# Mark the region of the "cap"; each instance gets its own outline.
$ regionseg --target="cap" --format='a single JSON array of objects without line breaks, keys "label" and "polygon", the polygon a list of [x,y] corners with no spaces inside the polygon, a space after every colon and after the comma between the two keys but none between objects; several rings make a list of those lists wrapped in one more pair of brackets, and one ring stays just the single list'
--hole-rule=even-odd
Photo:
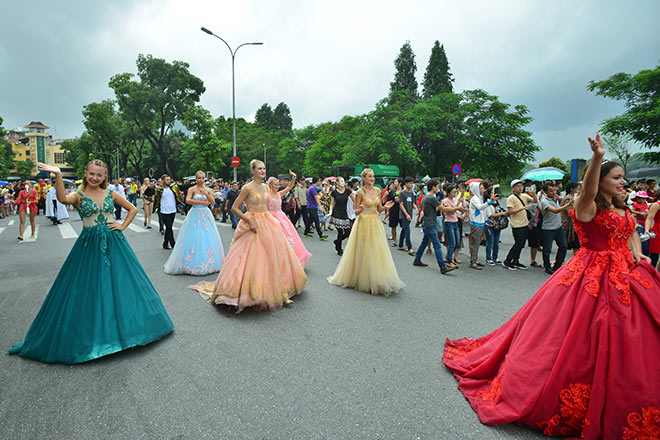
[{"label": "cap", "polygon": [[524,183],[524,181],[519,179],[516,179],[512,180],[510,185],[513,189],[513,185],[514,186],[519,183]]},{"label": "cap", "polygon": [[649,198],[649,197],[646,191],[639,191],[635,194],[634,198]]}]

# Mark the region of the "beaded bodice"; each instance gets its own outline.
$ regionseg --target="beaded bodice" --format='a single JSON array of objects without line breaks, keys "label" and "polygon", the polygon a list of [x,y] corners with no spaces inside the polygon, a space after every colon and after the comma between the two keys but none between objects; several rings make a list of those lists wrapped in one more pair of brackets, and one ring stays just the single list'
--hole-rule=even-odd
[{"label": "beaded bodice", "polygon": [[278,192],[274,193],[270,192],[269,197],[269,211],[273,212],[277,212],[281,211],[282,201],[281,202],[281,197]]},{"label": "beaded bodice", "polygon": [[378,215],[378,207],[381,203],[380,199],[377,194],[375,197],[368,195],[362,188],[361,191],[363,196],[362,201],[362,205],[365,207],[361,214],[374,214]]},{"label": "beaded bodice", "polygon": [[[202,201],[208,201],[208,197],[202,194],[196,193],[193,196],[193,200]],[[194,209],[195,208],[207,208],[207,206],[203,205],[192,205]]]},{"label": "beaded bodice", "polygon": [[245,200],[249,212],[268,212],[268,194],[269,190],[266,184],[259,184],[252,182],[246,186],[248,190],[248,194]]},{"label": "beaded bodice", "polygon": [[84,228],[94,227],[100,225],[104,226],[113,221],[114,205],[112,201],[112,190],[108,190],[108,192],[104,198],[101,206],[100,206],[90,198],[86,196],[80,190],[78,191],[81,200],[78,210],[82,219]]}]

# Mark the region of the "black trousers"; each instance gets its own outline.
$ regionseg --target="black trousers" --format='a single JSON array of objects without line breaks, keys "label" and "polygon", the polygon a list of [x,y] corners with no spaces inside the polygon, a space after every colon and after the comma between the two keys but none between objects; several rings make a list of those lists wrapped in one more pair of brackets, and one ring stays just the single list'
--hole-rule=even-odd
[{"label": "black trousers", "polygon": [[527,239],[528,231],[528,226],[523,226],[525,227],[512,228],[514,243],[507,256],[505,262],[512,263],[519,263],[520,255]]},{"label": "black trousers", "polygon": [[302,206],[297,210],[295,215],[295,219],[292,221],[295,225],[298,221],[301,215],[302,215],[305,230],[307,230],[309,219],[307,208],[306,206]]},{"label": "black trousers", "polygon": [[116,204],[114,204],[115,210],[114,212],[116,221],[121,219],[122,208],[120,205]]},{"label": "black trousers", "polygon": [[336,227],[337,233],[337,239],[334,241],[336,250],[338,250],[338,251],[342,249],[342,241],[350,236],[351,229],[337,228]]},{"label": "black trousers", "polygon": [[160,210],[159,211],[158,209],[157,214],[159,225],[159,232],[163,232],[164,228],[163,219]]},{"label": "black trousers", "polygon": [[167,246],[168,244],[173,248],[175,244],[173,229],[172,229],[176,213],[167,214],[163,213],[161,214],[162,220],[162,224],[164,224],[165,231],[164,238],[163,246]]},{"label": "black trousers", "polygon": [[319,218],[318,215],[318,208],[307,209],[308,220],[309,219],[305,229],[305,234],[309,234],[312,226],[313,224],[320,238],[323,236],[323,232],[321,231]]}]

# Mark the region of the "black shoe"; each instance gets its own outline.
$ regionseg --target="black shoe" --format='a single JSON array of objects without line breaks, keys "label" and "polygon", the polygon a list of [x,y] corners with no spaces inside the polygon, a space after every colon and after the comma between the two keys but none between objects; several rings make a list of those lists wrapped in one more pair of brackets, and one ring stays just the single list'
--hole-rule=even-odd
[{"label": "black shoe", "polygon": [[505,261],[503,264],[503,266],[509,270],[513,271],[517,270],[516,266],[513,263]]},{"label": "black shoe", "polygon": [[166,244],[163,244],[163,249],[170,250],[172,249]]},{"label": "black shoe", "polygon": [[551,268],[547,267],[546,269],[545,267],[545,272],[550,275],[553,275],[554,274],[554,270]]},{"label": "black shoe", "polygon": [[426,267],[429,265],[427,264],[426,264],[420,261],[414,261],[413,264],[413,266]]},{"label": "black shoe", "polygon": [[514,265],[517,269],[526,270],[528,269],[528,267],[518,262],[519,263],[513,263]]},{"label": "black shoe", "polygon": [[340,247],[337,251],[337,253],[339,256],[343,256],[343,251]]},{"label": "black shoe", "polygon": [[477,262],[476,265],[480,267],[485,267],[485,265],[479,262]]}]

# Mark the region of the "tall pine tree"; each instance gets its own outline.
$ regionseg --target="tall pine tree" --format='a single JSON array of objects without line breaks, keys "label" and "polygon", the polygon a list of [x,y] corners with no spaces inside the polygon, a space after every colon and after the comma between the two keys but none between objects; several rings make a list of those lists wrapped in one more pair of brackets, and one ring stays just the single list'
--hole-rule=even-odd
[{"label": "tall pine tree", "polygon": [[290,109],[286,103],[282,102],[277,105],[273,111],[271,118],[271,128],[277,130],[292,131],[292,119]]},{"label": "tall pine tree", "polygon": [[431,52],[427,68],[424,76],[423,87],[423,94],[424,98],[429,98],[441,93],[451,93],[453,89],[452,83],[454,80],[449,70],[449,63],[443,46],[436,40]]},{"label": "tall pine tree", "polygon": [[272,122],[273,112],[270,106],[266,102],[256,111],[255,118],[255,125],[265,129],[272,129]]},{"label": "tall pine tree", "polygon": [[400,52],[394,62],[395,68],[395,72],[394,81],[390,83],[390,92],[407,92],[412,100],[416,100],[418,96],[418,84],[415,75],[417,69],[415,59],[415,55],[410,45],[410,41],[406,41],[400,50]]}]

